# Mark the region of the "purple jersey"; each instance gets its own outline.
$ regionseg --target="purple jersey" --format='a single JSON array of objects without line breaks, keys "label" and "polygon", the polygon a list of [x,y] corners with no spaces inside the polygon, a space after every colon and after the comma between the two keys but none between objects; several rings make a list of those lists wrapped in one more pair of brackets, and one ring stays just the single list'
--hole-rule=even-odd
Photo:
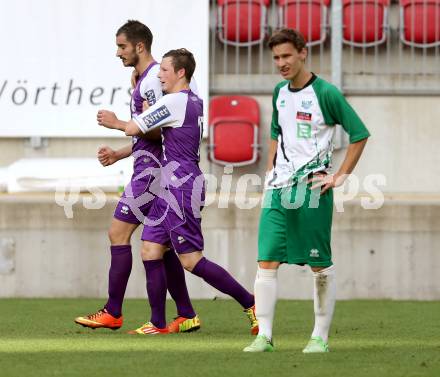
[{"label": "purple jersey", "polygon": [[[132,118],[142,113],[142,103],[146,100],[151,107],[158,99],[162,97],[162,91],[160,81],[157,76],[159,69],[159,64],[156,62],[152,62],[140,76],[134,89],[132,94],[130,107]],[[135,154],[134,169],[134,176],[141,174],[147,167],[157,167],[157,162],[156,164],[153,158],[141,152],[145,151],[150,153],[158,160],[160,160],[161,152],[161,145],[160,141],[153,141],[138,137],[133,137],[132,140],[133,144],[132,149],[132,153]]]},{"label": "purple jersey", "polygon": [[[201,138],[203,131],[203,101],[189,89],[165,95],[146,111],[139,115],[132,117],[144,134],[156,127],[162,127],[162,156],[161,187],[173,187],[182,190],[189,190],[196,189],[203,190],[203,176],[199,167]],[[198,176],[202,178],[196,182],[196,188],[194,182]]]}]

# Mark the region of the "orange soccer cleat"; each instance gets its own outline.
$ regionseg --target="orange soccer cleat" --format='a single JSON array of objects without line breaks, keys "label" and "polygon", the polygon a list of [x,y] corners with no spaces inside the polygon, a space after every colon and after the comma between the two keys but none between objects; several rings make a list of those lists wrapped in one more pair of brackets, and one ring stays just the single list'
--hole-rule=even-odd
[{"label": "orange soccer cleat", "polygon": [[106,309],[104,308],[95,313],[82,317],[78,317],[75,319],[75,323],[90,328],[94,329],[99,328],[108,328],[113,330],[117,330],[122,326],[123,322],[123,318],[122,316],[118,318],[114,317],[108,313]]},{"label": "orange soccer cleat", "polygon": [[196,331],[200,329],[201,323],[199,318],[196,314],[196,316],[192,318],[188,318],[182,317],[181,316],[177,317],[167,326],[170,333],[191,332]]}]

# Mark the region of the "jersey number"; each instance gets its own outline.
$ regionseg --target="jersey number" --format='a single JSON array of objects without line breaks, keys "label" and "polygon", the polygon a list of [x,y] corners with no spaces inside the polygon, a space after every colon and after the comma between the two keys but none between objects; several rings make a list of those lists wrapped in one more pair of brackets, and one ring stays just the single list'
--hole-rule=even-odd
[{"label": "jersey number", "polygon": [[198,119],[198,123],[200,135],[199,144],[198,155],[200,159],[200,151],[201,145],[203,134],[203,116],[199,116]]}]

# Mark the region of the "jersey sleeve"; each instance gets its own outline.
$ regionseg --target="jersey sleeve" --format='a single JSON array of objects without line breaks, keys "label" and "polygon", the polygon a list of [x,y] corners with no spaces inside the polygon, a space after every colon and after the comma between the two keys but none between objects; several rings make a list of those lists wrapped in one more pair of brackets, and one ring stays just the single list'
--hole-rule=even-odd
[{"label": "jersey sleeve", "polygon": [[199,96],[198,88],[197,83],[194,78],[195,77],[193,77],[190,82],[189,86],[191,91],[198,96]]},{"label": "jersey sleeve", "polygon": [[147,101],[150,106],[156,103],[157,100],[163,96],[161,85],[159,78],[157,76],[158,70],[159,64],[153,66],[148,73],[148,75],[144,78],[140,84],[140,93],[142,97]]},{"label": "jersey sleeve", "polygon": [[280,127],[278,121],[278,110],[276,104],[278,97],[280,89],[280,88],[284,82],[277,85],[274,90],[272,100],[272,107],[273,109],[272,113],[271,130],[271,139],[274,140],[278,140],[278,137],[280,133]]},{"label": "jersey sleeve", "polygon": [[365,125],[340,91],[334,85],[328,85],[325,90],[325,95],[323,103],[323,113],[325,120],[328,125],[340,124],[349,136],[350,143],[355,143],[371,136]]},{"label": "jersey sleeve", "polygon": [[185,114],[187,99],[187,95],[183,93],[173,93],[162,97],[152,106],[142,113],[134,117],[133,119],[144,134],[154,129],[161,127],[177,127],[183,123]]}]

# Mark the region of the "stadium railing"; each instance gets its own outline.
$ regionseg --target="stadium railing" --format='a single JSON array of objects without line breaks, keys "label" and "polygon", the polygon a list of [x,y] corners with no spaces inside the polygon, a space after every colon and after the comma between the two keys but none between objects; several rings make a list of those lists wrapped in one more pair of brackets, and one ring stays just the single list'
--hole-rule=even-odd
[{"label": "stadium railing", "polygon": [[[267,34],[284,26],[296,27],[304,33],[308,41],[307,68],[336,83],[346,94],[440,95],[440,0],[330,0],[274,0],[270,1],[250,0],[233,0],[240,3],[240,9],[265,9],[265,13],[260,20],[259,27],[255,28],[254,21],[245,17],[251,13],[241,12],[239,18],[234,18],[235,31],[240,24],[245,31],[250,26],[260,33],[242,33],[238,43],[225,43],[222,30],[228,30],[230,21],[223,16],[219,30],[220,3],[226,4],[229,0],[211,1],[210,72],[210,93],[215,94],[269,94],[279,80],[267,44]],[[246,41],[246,36],[252,36],[251,41]]]}]

